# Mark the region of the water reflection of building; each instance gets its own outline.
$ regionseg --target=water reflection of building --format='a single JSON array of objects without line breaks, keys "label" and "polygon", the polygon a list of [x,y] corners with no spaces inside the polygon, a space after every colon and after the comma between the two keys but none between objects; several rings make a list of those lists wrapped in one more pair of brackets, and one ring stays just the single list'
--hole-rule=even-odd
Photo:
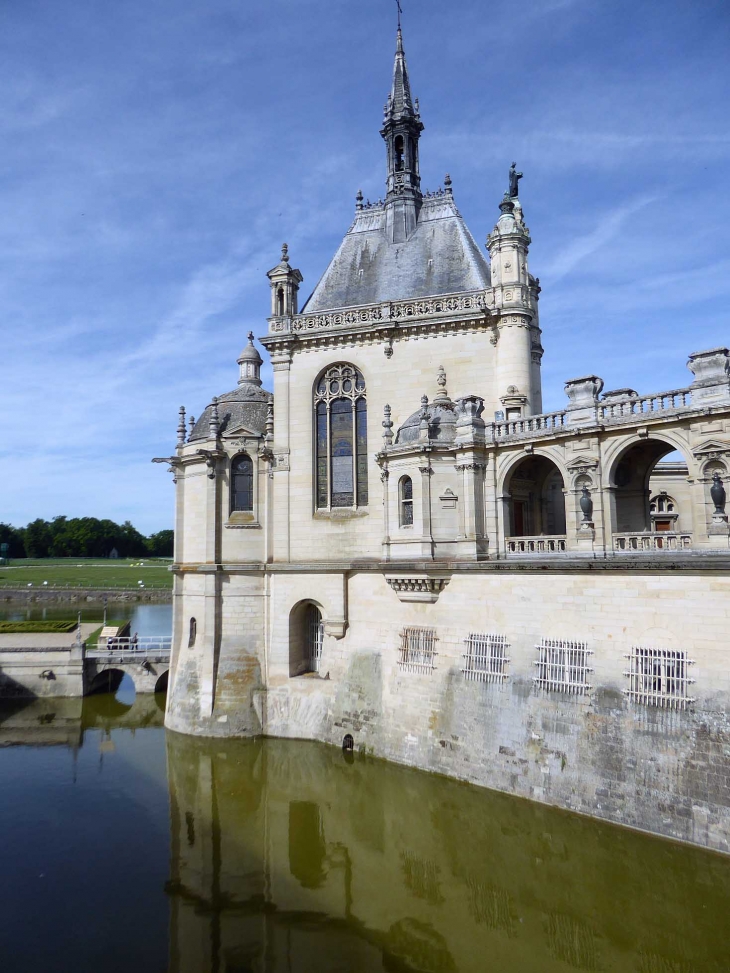
[{"label": "water reflection of building", "polygon": [[164,701],[150,694],[137,696],[132,704],[126,705],[108,694],[79,698],[50,697],[37,699],[21,698],[0,702],[0,746],[61,746],[77,748],[83,745],[85,730],[99,729],[109,732],[114,729],[138,729],[163,725]]},{"label": "water reflection of building", "polygon": [[[703,856],[703,901],[691,891],[699,853],[509,798],[357,756],[351,759],[329,747],[272,740],[210,742],[168,735],[168,753],[171,817],[171,874],[167,889],[171,904],[170,973],[343,973],[442,973],[493,970],[516,972],[610,969],[674,971],[677,957],[692,956],[694,968],[713,973],[723,970],[723,918],[730,877],[722,860]],[[682,943],[667,939],[667,929],[681,929]],[[664,897],[655,897],[658,881]]]}]

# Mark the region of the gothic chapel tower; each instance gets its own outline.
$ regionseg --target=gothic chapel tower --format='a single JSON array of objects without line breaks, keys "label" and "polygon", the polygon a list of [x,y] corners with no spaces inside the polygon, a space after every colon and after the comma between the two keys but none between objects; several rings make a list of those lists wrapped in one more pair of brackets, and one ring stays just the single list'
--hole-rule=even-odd
[{"label": "gothic chapel tower", "polygon": [[[262,342],[273,368],[274,395],[260,387],[260,358],[251,341],[239,358],[238,388],[214,398],[188,430],[182,414],[176,454],[171,460],[177,495],[173,652],[166,724],[178,730],[215,735],[290,733],[285,715],[294,697],[306,695],[314,723],[309,736],[327,736],[317,721],[332,707],[326,696],[334,684],[295,679],[326,664],[334,680],[338,659],[355,631],[352,612],[377,613],[378,599],[393,597],[384,572],[399,561],[435,566],[446,559],[481,560],[495,556],[500,512],[488,484],[496,482],[493,454],[476,457],[487,420],[525,417],[541,410],[538,284],[527,269],[529,238],[515,184],[506,193],[486,250],[478,245],[457,209],[450,176],[435,190],[422,189],[419,156],[423,122],[411,85],[399,26],[391,86],[380,131],[386,147],[386,197],[371,203],[358,191],[352,224],[308,299],[298,307],[302,274],[291,265],[288,247],[269,274],[271,313]],[[360,604],[352,572],[357,564],[371,566],[364,584],[376,601]]]}]

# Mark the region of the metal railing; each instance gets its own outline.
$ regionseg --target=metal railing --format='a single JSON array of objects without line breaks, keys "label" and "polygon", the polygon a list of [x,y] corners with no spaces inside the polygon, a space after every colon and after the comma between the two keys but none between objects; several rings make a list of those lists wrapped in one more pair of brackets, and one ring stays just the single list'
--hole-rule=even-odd
[{"label": "metal railing", "polygon": [[147,636],[145,637],[113,637],[87,649],[86,654],[87,658],[97,658],[109,656],[120,656],[142,657],[152,655],[169,655],[171,648],[172,636]]},{"label": "metal railing", "polygon": [[688,550],[692,548],[692,532],[660,532],[652,533],[645,531],[643,532],[622,532],[613,534],[613,548],[615,552],[628,553]]},{"label": "metal railing", "polygon": [[544,554],[561,553],[566,551],[566,537],[562,535],[538,535],[540,536],[506,537],[506,549],[508,554]]}]

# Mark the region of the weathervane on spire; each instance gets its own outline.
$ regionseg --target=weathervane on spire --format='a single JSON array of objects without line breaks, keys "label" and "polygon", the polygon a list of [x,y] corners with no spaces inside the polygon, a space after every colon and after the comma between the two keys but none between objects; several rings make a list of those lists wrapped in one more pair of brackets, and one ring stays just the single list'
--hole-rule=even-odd
[{"label": "weathervane on spire", "polygon": [[398,14],[398,28],[400,31],[401,27],[401,22],[402,10],[400,0],[395,0],[397,6]]}]

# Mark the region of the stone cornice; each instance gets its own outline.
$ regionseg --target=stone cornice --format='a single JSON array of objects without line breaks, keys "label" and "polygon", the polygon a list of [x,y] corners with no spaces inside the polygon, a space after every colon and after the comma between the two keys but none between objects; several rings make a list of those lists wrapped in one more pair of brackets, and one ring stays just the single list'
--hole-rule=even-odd
[{"label": "stone cornice", "polygon": [[377,573],[385,575],[407,577],[414,575],[440,577],[462,574],[491,574],[498,572],[538,574],[553,573],[618,573],[636,575],[644,574],[655,575],[662,572],[723,573],[730,571],[730,554],[724,552],[696,551],[683,553],[623,554],[588,556],[568,553],[557,556],[542,556],[530,558],[469,561],[425,560],[403,561],[351,560],[267,563],[259,562],[233,562],[218,564],[174,564],[171,569],[177,575],[215,573],[253,574],[278,573],[306,574]]}]

